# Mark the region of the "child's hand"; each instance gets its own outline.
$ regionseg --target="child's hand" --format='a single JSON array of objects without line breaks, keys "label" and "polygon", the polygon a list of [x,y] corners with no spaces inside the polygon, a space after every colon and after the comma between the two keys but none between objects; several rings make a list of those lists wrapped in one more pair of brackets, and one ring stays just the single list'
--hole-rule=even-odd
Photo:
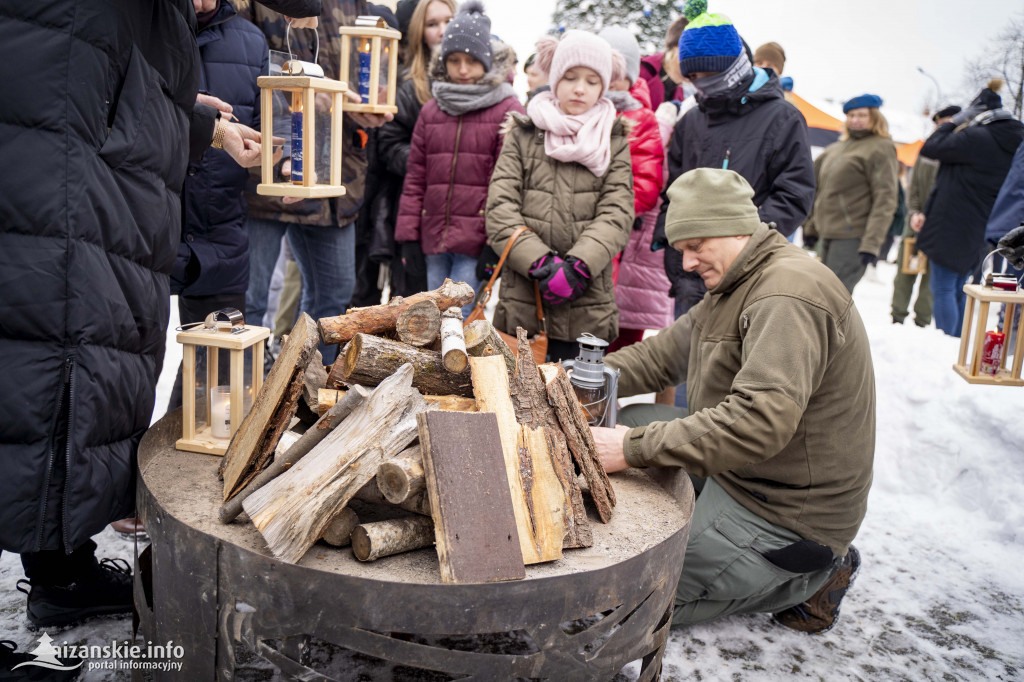
[{"label": "child's hand", "polygon": [[579,298],[586,290],[589,285],[591,276],[586,263],[572,256],[567,256],[565,260],[553,253],[549,253],[533,263],[529,271],[530,277],[536,279],[543,299],[549,304],[554,305],[571,302]]}]

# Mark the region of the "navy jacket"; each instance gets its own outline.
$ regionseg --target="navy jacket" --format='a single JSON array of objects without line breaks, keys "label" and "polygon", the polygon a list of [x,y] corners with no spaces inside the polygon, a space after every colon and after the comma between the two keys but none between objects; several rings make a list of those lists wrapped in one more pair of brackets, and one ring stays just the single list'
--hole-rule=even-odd
[{"label": "navy jacket", "polygon": [[[244,192],[249,172],[235,163],[224,150],[208,149],[201,160],[188,166],[183,198],[184,217],[182,234],[171,282],[171,293],[197,296],[244,293],[248,285],[248,242],[245,220],[247,208]],[[228,0],[222,0],[218,12],[208,25],[200,30],[197,39],[200,52],[200,91],[217,97],[232,105],[234,114],[240,123],[259,130],[260,124],[259,108],[260,94],[256,78],[267,73],[268,49],[263,33],[253,24],[237,16],[234,8]]]},{"label": "navy jacket", "polygon": [[985,238],[987,242],[996,243],[1011,230],[1024,223],[1024,142],[1018,148],[1013,158],[1010,169],[1005,179],[994,204],[986,227]]}]

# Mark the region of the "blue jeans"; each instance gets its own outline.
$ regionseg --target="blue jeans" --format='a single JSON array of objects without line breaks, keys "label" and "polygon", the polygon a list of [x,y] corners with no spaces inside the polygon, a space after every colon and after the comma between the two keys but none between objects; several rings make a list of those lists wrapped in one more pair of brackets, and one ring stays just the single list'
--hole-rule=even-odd
[{"label": "blue jeans", "polygon": [[968,273],[962,274],[947,269],[937,264],[933,261],[929,261],[928,266],[931,270],[930,286],[933,294],[933,315],[936,326],[947,334],[956,337],[960,337],[962,328],[966,297],[963,291],[963,287],[968,277]]},{"label": "blue jeans", "polygon": [[[300,309],[315,319],[343,314],[348,307],[355,285],[354,226],[350,224],[343,227],[306,225],[249,217],[247,221],[250,253],[250,277],[246,300],[247,313],[251,320],[261,321],[266,311],[268,290],[280,247],[281,237],[286,234],[300,271],[303,283]],[[325,364],[332,364],[338,354],[338,345],[321,345],[320,350]]]},{"label": "blue jeans", "polygon": [[[425,255],[428,289],[433,290],[441,286],[446,278],[450,278],[455,282],[465,282],[477,290],[481,283],[476,277],[475,273],[477,262],[477,258],[462,254],[454,253],[441,253]],[[472,302],[462,308],[463,318],[468,317],[474,307]]]}]

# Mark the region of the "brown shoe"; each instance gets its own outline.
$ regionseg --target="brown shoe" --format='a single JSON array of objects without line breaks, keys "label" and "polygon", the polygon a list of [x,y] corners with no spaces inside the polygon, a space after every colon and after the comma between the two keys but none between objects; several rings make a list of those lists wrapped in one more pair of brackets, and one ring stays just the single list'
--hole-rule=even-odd
[{"label": "brown shoe", "polygon": [[832,629],[838,620],[842,599],[853,583],[860,569],[861,561],[859,551],[851,545],[848,552],[837,569],[821,588],[805,602],[775,614],[772,618],[778,623],[792,629],[812,634],[824,633]]},{"label": "brown shoe", "polygon": [[134,517],[131,517],[116,521],[110,524],[111,528],[120,535],[128,539],[148,540],[148,534],[141,520]]}]

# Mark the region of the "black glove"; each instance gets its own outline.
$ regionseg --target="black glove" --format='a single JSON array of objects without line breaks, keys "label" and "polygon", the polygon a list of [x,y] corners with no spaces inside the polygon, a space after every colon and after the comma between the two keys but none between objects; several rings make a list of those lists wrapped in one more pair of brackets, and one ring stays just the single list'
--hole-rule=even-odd
[{"label": "black glove", "polygon": [[806,249],[814,249],[814,248],[818,241],[818,237],[810,235],[805,235],[802,237],[803,247]]},{"label": "black glove", "polygon": [[1020,270],[1024,269],[1024,224],[1022,224],[1010,231],[999,240],[997,248],[998,253],[1006,259],[1015,269]]},{"label": "black glove", "polygon": [[876,254],[861,252],[860,255],[860,262],[866,267],[871,266],[876,264],[878,260],[878,256]]},{"label": "black glove", "polygon": [[483,282],[489,281],[495,270],[500,259],[500,257],[489,244],[485,244],[481,253],[478,258],[475,273],[476,278]]},{"label": "black glove", "polygon": [[399,247],[400,257],[405,271],[409,277],[421,277],[425,278],[426,272],[425,258],[419,242],[416,241],[400,242]]},{"label": "black glove", "polygon": [[956,127],[972,120],[977,116],[988,109],[982,104],[973,104],[953,116],[951,121]]}]

